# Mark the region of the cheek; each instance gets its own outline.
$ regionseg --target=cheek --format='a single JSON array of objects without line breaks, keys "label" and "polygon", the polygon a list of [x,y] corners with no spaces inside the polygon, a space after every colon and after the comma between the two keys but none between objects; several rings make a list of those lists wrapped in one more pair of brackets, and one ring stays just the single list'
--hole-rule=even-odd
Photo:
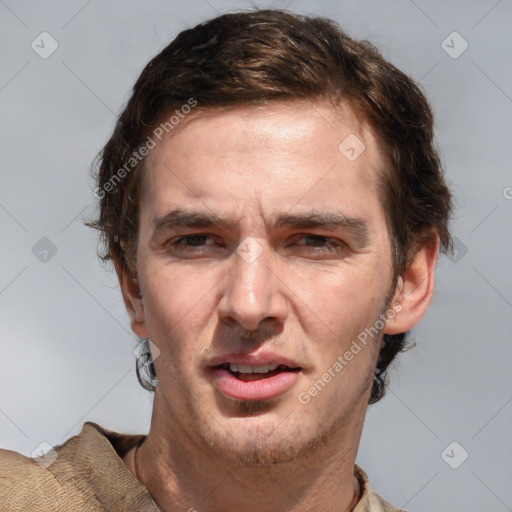
[{"label": "cheek", "polygon": [[177,362],[181,364],[195,362],[199,353],[206,349],[209,336],[213,330],[215,319],[214,311],[215,283],[219,280],[207,273],[201,273],[201,279],[197,279],[197,271],[191,268],[189,272],[167,266],[146,274],[145,285],[145,318],[149,337],[161,349],[162,360],[167,360],[166,354],[170,354],[168,363],[175,367]]},{"label": "cheek", "polygon": [[375,280],[365,276],[358,279],[346,277],[335,280],[330,279],[325,281],[317,280],[315,289],[323,293],[310,293],[305,303],[314,305],[317,318],[312,317],[308,338],[312,341],[310,355],[314,370],[309,382],[315,388],[317,381],[329,382],[318,403],[328,403],[335,408],[355,397],[358,399],[367,393],[374,379],[374,368],[378,354],[379,344],[381,337],[380,333],[373,336],[367,334],[375,324],[381,313],[386,290],[381,286],[376,286]]},{"label": "cheek", "polygon": [[297,281],[295,290],[298,298],[297,305],[304,313],[303,318],[311,318],[311,327],[328,332],[331,344],[333,337],[344,340],[348,337],[356,335],[370,324],[380,312],[386,289],[375,273],[371,274],[361,268],[348,265],[344,268],[337,268],[310,276],[302,276]]}]

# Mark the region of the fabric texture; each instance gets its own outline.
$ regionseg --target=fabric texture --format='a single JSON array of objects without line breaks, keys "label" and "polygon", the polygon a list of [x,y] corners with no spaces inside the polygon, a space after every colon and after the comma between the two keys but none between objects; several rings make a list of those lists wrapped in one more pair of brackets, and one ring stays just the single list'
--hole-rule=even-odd
[{"label": "fabric texture", "polygon": [[[79,435],[73,437],[47,455],[37,458],[30,458],[12,451],[0,450],[0,512],[18,512],[22,511],[39,512],[81,512],[160,512],[144,485],[137,480],[128,469],[120,457],[141,441],[144,436],[125,435],[107,430],[96,424],[87,421]],[[366,474],[356,465],[355,473],[360,483],[363,494],[353,512],[401,512],[372,491]]]}]

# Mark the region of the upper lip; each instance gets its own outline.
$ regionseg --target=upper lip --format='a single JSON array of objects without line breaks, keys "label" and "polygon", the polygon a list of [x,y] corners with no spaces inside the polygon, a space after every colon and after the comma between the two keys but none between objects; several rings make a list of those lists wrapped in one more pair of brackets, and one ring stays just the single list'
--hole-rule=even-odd
[{"label": "upper lip", "polygon": [[291,359],[272,352],[262,352],[254,354],[246,354],[234,353],[217,356],[208,361],[208,366],[213,367],[225,364],[226,363],[231,363],[252,366],[257,366],[267,364],[285,365],[290,368],[301,368],[301,365],[297,362]]}]

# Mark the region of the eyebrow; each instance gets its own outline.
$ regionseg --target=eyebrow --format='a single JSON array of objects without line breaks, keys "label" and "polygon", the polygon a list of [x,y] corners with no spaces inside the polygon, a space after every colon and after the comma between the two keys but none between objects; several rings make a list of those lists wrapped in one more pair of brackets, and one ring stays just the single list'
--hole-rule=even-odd
[{"label": "eyebrow", "polygon": [[[368,224],[366,220],[342,213],[311,211],[303,213],[285,214],[278,216],[270,227],[280,229],[286,228],[299,229],[306,229],[319,228],[331,231],[340,230],[347,232],[364,244],[368,243]],[[162,216],[154,219],[152,236],[157,236],[163,232],[176,227],[207,228],[215,227],[235,231],[236,222],[222,217],[212,212],[206,212],[176,208]]]},{"label": "eyebrow", "polygon": [[368,225],[367,221],[361,218],[353,217],[343,213],[325,212],[314,212],[294,214],[286,214],[279,216],[274,227],[281,228],[307,229],[318,228],[325,229],[330,231],[341,230],[351,234],[364,244],[368,243]]},{"label": "eyebrow", "polygon": [[235,224],[226,220],[211,212],[203,212],[187,210],[176,208],[170,211],[166,214],[153,220],[153,236],[157,236],[163,231],[177,227],[187,227],[202,228],[221,227],[227,229],[233,229]]}]

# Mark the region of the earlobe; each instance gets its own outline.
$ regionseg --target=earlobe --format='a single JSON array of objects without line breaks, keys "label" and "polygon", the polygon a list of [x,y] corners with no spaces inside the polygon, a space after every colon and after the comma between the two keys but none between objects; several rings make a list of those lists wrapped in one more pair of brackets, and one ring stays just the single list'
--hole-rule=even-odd
[{"label": "earlobe", "polygon": [[439,237],[436,232],[424,243],[409,262],[403,274],[399,277],[391,305],[398,313],[388,320],[384,329],[384,334],[396,334],[406,332],[415,326],[425,313],[432,299],[434,288],[434,273],[439,251]]},{"label": "earlobe", "polygon": [[113,257],[114,265],[121,289],[124,303],[130,319],[131,330],[139,337],[144,338],[148,337],[145,321],[144,306],[141,290],[138,282],[136,278],[132,276],[125,263],[120,261],[117,257]]}]

